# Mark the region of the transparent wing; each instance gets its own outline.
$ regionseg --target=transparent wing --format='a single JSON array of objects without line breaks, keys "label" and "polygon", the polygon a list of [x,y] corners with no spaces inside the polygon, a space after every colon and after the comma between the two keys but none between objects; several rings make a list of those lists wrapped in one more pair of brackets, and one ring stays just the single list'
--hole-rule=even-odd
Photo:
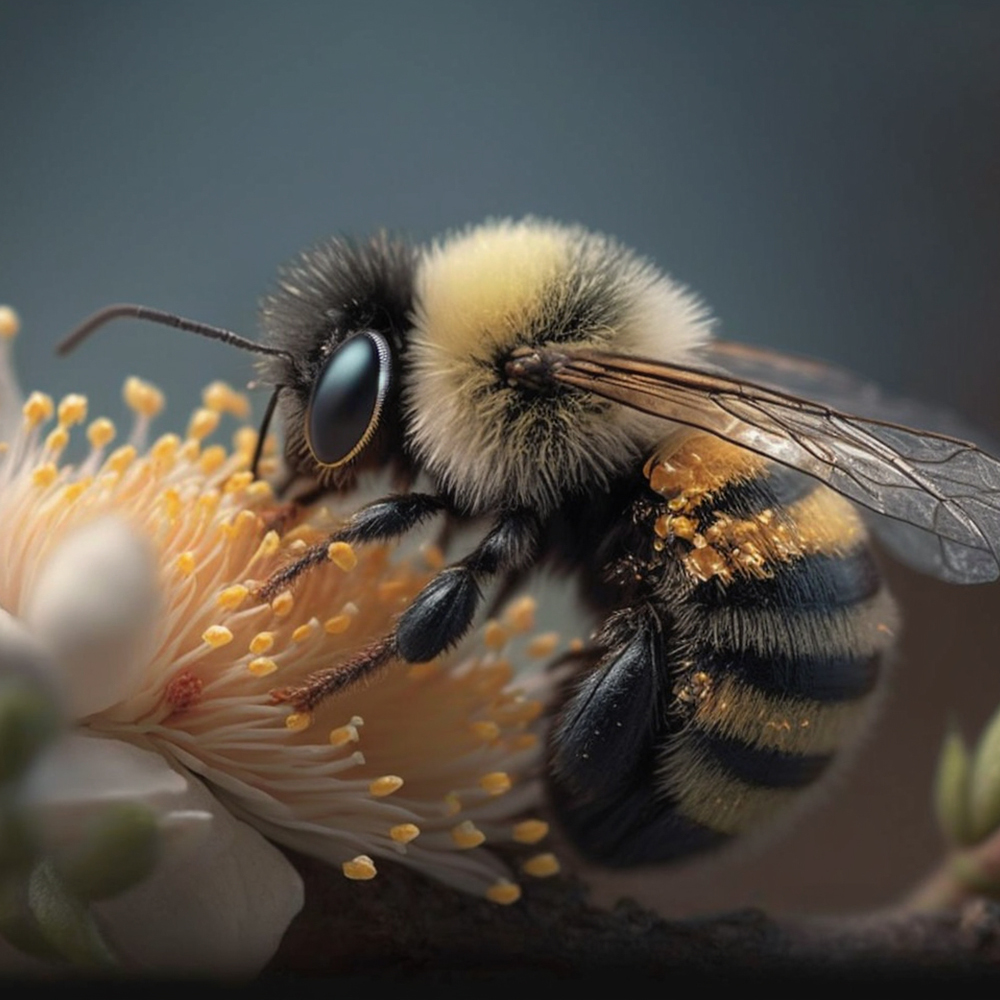
[{"label": "transparent wing", "polygon": [[[1000,461],[965,439],[933,431],[921,431],[889,420],[855,415],[843,409],[718,371],[718,367],[736,367],[732,358],[727,366],[719,350],[705,358],[712,371],[676,366],[650,360],[595,351],[578,351],[571,354],[539,353],[537,357],[548,378],[675,422],[710,432],[732,443],[814,477],[879,517],[878,532],[895,554],[918,569],[951,582],[984,582],[1000,577]],[[826,383],[828,393],[857,401],[857,387],[867,385],[833,369],[836,377]],[[823,366],[807,362],[799,374],[805,381],[820,379]],[[781,357],[763,352],[752,361],[763,372],[761,357]],[[781,359],[783,364],[795,364],[796,359]]]}]

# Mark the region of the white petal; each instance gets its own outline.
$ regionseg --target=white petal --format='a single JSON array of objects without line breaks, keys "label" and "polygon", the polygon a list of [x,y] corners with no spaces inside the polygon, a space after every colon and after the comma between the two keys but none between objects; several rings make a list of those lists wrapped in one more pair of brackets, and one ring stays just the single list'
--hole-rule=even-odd
[{"label": "white petal", "polygon": [[78,837],[95,807],[111,802],[138,801],[147,804],[163,816],[184,808],[184,801],[195,779],[188,779],[168,765],[160,754],[119,741],[71,733],[59,740],[45,752],[26,777],[23,787],[24,802],[37,819],[44,841],[53,849]]},{"label": "white petal", "polygon": [[11,674],[21,676],[48,686],[52,685],[54,669],[51,658],[42,646],[21,621],[0,608],[0,676]]},{"label": "white petal", "polygon": [[275,952],[286,929],[303,904],[303,887],[300,877],[283,855],[250,827],[231,816],[193,777],[183,807],[196,812],[212,811],[212,834],[195,845],[189,840],[177,851],[170,850],[149,879],[118,897],[94,906],[111,944],[129,969],[163,975],[247,977],[259,972]]},{"label": "white petal", "polygon": [[83,526],[67,538],[46,562],[28,606],[26,620],[37,636],[46,643],[62,673],[67,692],[68,711],[80,719],[127,698],[136,685],[158,606],[155,563],[148,543],[119,518],[107,517]]}]

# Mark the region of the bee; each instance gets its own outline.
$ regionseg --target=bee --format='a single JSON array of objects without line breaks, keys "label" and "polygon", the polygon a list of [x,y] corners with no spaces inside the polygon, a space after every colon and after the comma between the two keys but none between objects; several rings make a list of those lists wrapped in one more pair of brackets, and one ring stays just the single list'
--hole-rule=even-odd
[{"label": "bee", "polygon": [[547,771],[553,809],[584,856],[614,867],[664,861],[714,847],[750,830],[794,801],[823,775],[870,714],[897,624],[897,610],[879,572],[870,531],[904,562],[945,581],[982,583],[1000,574],[1000,461],[958,436],[911,429],[906,407],[875,402],[869,385],[830,367],[713,339],[710,313],[697,297],[618,241],[577,227],[531,219],[485,223],[420,248],[384,235],[359,243],[337,239],[307,252],[288,267],[262,307],[263,342],[143,307],[113,306],[94,315],[60,346],[65,352],[111,318],[131,316],[163,322],[258,353],[260,380],[273,387],[259,441],[276,413],[284,431],[285,496],[349,492],[369,469],[388,471],[396,491],[356,510],[343,527],[264,583],[258,596],[266,600],[323,561],[334,541],[361,544],[400,538],[437,515],[451,525],[487,521],[475,548],[437,573],[379,641],[273,698],[306,710],[394,661],[425,662],[457,643],[470,628],[490,584],[502,597],[543,564],[569,574],[598,624],[589,645],[572,654],[570,680],[550,725]]}]

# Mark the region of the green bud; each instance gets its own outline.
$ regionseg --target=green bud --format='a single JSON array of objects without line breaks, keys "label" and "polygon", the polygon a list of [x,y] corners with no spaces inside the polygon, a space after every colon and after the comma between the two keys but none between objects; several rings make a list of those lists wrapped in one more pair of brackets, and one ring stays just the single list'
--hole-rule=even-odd
[{"label": "green bud", "polygon": [[40,930],[31,912],[28,901],[28,880],[26,876],[9,876],[0,880],[0,935],[13,947],[33,957],[47,961],[59,960],[59,954],[48,942]]},{"label": "green bud", "polygon": [[18,777],[27,769],[41,749],[52,739],[58,730],[59,716],[55,705],[41,688],[20,677],[8,677],[0,680],[0,784]]},{"label": "green bud", "polygon": [[49,861],[42,861],[33,871],[28,882],[28,905],[40,932],[46,941],[60,956],[78,967],[99,970],[109,970],[117,967],[117,961],[105,942],[85,904],[68,889]]},{"label": "green bud", "polygon": [[971,768],[968,802],[971,843],[979,843],[1000,827],[1000,710],[998,710],[987,724],[978,742]]},{"label": "green bud", "polygon": [[948,840],[957,845],[966,846],[974,842],[970,831],[969,806],[969,791],[971,764],[969,753],[961,734],[953,727],[946,737],[939,756],[934,788],[935,810],[939,825]]},{"label": "green bud", "polygon": [[140,882],[151,873],[161,853],[161,835],[156,814],[145,805],[135,802],[122,802],[105,805],[89,817],[82,835],[71,847],[60,851],[56,864],[60,877],[74,894],[85,900],[104,899],[118,894]]}]

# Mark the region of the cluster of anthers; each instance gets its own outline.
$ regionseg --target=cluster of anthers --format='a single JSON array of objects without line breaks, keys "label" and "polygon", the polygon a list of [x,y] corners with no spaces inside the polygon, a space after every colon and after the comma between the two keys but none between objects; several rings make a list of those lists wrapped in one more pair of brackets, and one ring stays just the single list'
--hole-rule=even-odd
[{"label": "cluster of anthers", "polygon": [[87,421],[87,400],[74,394],[57,403],[37,391],[12,410],[16,385],[8,358],[16,320],[8,310],[0,324],[0,383],[8,412],[0,469],[0,608],[20,620],[37,600],[46,563],[77,531],[111,516],[152,547],[159,603],[136,660],[99,703],[91,702],[73,722],[78,731],[156,751],[173,767],[200,777],[229,811],[274,841],[337,865],[348,879],[371,880],[387,858],[455,887],[506,905],[520,898],[517,874],[490,846],[511,845],[525,874],[542,878],[558,871],[557,857],[541,848],[548,826],[530,813],[539,803],[540,719],[549,688],[543,671],[517,677],[511,662],[538,662],[559,647],[555,634],[532,635],[534,604],[526,597],[511,604],[458,651],[420,665],[392,664],[377,677],[303,712],[271,699],[273,689],[301,684],[310,673],[340,661],[386,633],[393,619],[442,565],[441,551],[427,544],[410,560],[384,546],[331,545],[328,562],[265,604],[254,598],[259,584],[335,527],[337,516],[321,504],[282,533],[269,526],[277,503],[267,483],[250,475],[257,433],[247,426],[236,431],[232,450],[207,441],[227,413],[241,420],[250,415],[247,398],[219,383],[209,386],[184,435],[167,433],[146,445],[148,427],[165,403],[157,388],[131,377],[123,395],[135,418],[127,442],[116,445],[113,422],[100,416],[85,426],[88,453],[76,464],[62,460],[75,428]]}]

